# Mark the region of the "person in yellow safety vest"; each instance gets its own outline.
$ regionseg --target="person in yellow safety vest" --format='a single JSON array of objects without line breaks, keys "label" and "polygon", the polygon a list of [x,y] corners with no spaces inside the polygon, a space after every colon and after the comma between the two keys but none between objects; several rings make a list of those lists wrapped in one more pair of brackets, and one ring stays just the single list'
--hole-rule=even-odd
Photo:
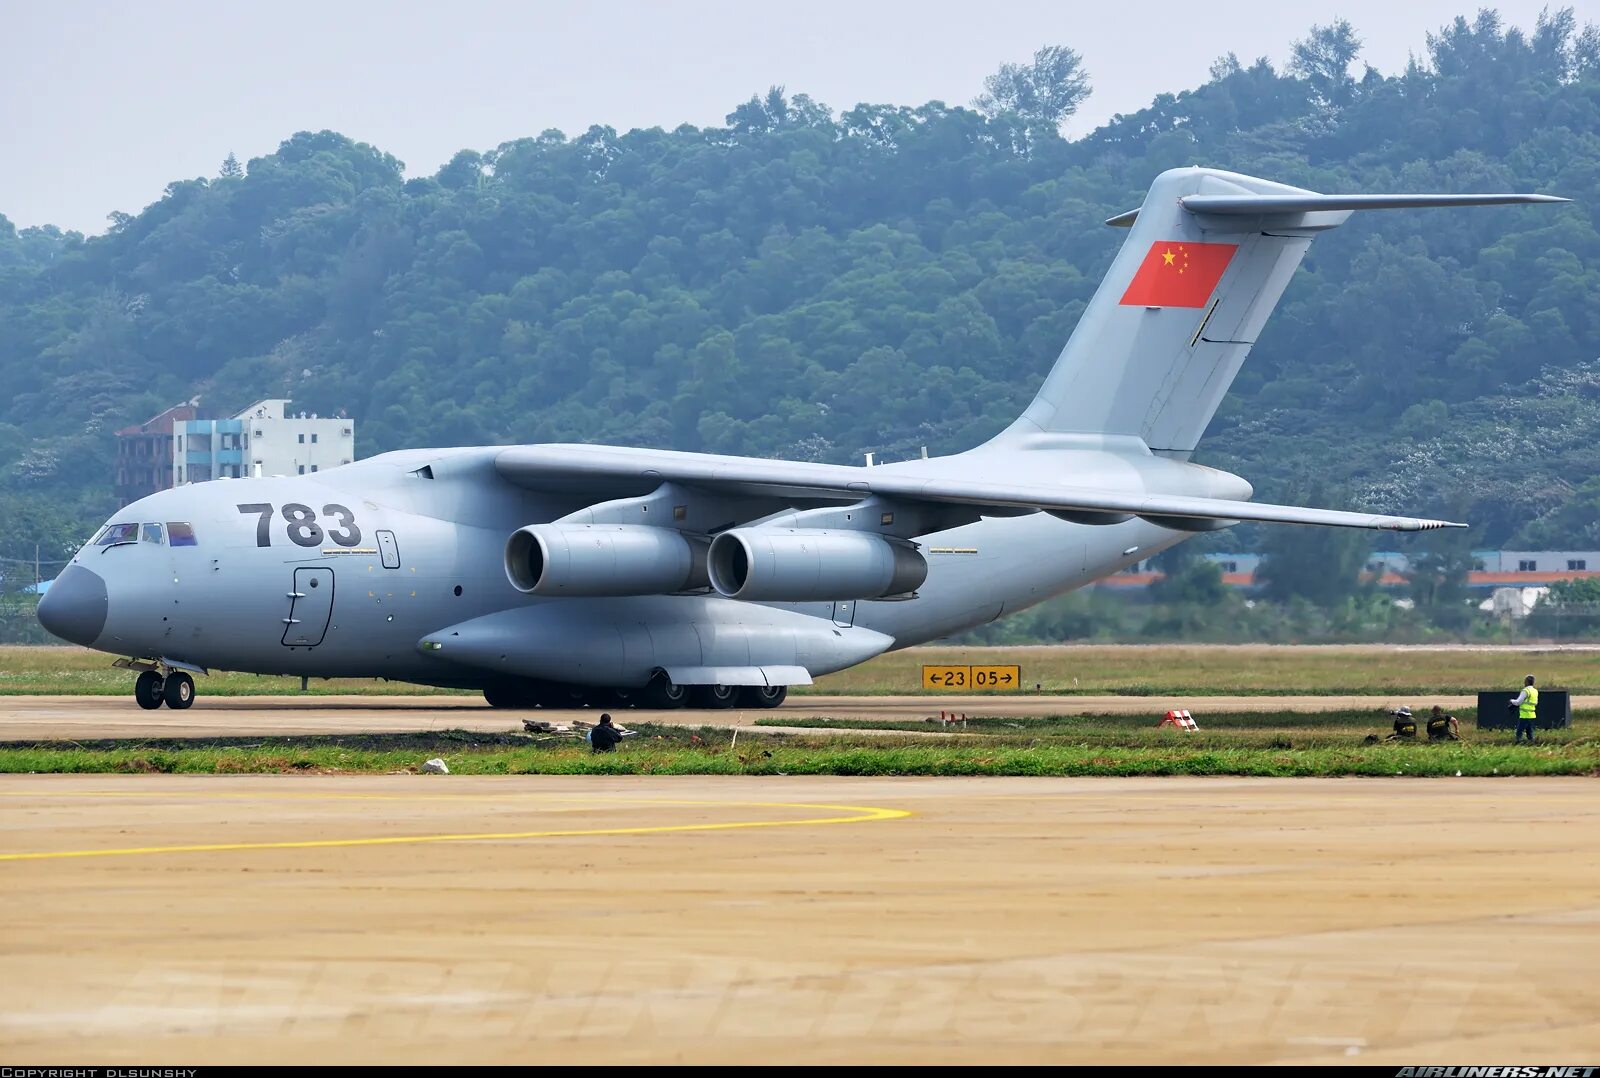
[{"label": "person in yellow safety vest", "polygon": [[1535,676],[1527,675],[1521,693],[1511,702],[1510,707],[1517,711],[1517,721],[1515,731],[1514,743],[1520,743],[1525,732],[1529,744],[1534,743],[1534,725],[1536,717],[1539,692],[1535,685]]}]

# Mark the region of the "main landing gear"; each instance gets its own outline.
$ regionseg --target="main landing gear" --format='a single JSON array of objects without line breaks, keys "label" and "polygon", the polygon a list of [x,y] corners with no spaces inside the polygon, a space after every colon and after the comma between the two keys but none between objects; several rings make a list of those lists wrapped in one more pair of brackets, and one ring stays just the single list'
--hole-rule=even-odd
[{"label": "main landing gear", "polygon": [[499,683],[483,689],[486,702],[496,709],[635,708],[655,710],[671,710],[687,706],[708,709],[724,709],[736,706],[753,709],[775,708],[782,704],[787,694],[787,686],[729,686],[717,685],[685,686],[676,684],[662,674],[642,688],[609,689],[530,680]]},{"label": "main landing gear", "polygon": [[191,706],[195,697],[195,687],[193,679],[188,673],[161,666],[144,668],[135,681],[134,696],[139,707],[149,710],[157,709],[164,704],[175,710],[183,710]]}]

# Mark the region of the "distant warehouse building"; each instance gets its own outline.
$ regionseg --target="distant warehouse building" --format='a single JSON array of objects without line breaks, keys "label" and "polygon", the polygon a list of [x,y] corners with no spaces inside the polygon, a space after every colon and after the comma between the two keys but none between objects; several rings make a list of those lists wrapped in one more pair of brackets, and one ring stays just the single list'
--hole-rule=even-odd
[{"label": "distant warehouse building", "polygon": [[260,400],[228,419],[212,420],[191,419],[173,424],[172,449],[175,485],[221,478],[310,474],[354,461],[354,419],[289,413],[287,399]]},{"label": "distant warehouse building", "polygon": [[[1544,551],[1479,550],[1471,552],[1476,566],[1468,572],[1466,584],[1469,588],[1534,587],[1600,576],[1600,551],[1566,550]],[[1223,583],[1238,588],[1255,589],[1262,557],[1253,553],[1207,553],[1199,556],[1219,566]],[[1405,587],[1411,568],[1409,558],[1400,552],[1372,552],[1365,567],[1364,579],[1383,588]],[[1153,584],[1163,576],[1149,558],[1095,584],[1109,588],[1138,589]]]}]

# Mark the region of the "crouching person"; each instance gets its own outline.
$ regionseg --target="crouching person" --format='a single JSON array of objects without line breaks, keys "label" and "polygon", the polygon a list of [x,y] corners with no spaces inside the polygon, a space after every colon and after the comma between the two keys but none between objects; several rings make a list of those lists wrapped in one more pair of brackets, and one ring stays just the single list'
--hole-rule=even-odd
[{"label": "crouching person", "polygon": [[1417,733],[1417,726],[1410,708],[1406,706],[1402,706],[1391,713],[1394,717],[1393,732],[1385,737],[1385,741],[1406,740],[1414,740]]},{"label": "crouching person", "polygon": [[590,730],[587,736],[593,753],[605,753],[613,751],[615,747],[622,739],[622,733],[613,723],[612,717],[607,713],[601,716],[599,724]]},{"label": "crouching person", "polygon": [[1456,716],[1445,714],[1440,706],[1434,705],[1427,723],[1427,736],[1430,741],[1453,740],[1457,741],[1462,740],[1459,731],[1459,722]]}]

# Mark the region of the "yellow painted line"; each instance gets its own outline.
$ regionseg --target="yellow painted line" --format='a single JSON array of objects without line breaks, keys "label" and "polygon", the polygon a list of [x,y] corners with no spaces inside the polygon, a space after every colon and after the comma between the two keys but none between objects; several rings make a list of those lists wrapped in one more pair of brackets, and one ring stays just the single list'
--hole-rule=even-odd
[{"label": "yellow painted line", "polygon": [[713,823],[643,826],[594,829],[572,829],[377,837],[294,841],[229,843],[11,853],[0,853],[0,862],[178,853],[330,848],[595,836],[643,835],[664,833],[863,823],[912,817],[911,811],[891,808],[799,803],[673,801],[669,802],[634,802],[704,807],[785,808],[843,812],[851,815],[788,820],[732,821]]}]

